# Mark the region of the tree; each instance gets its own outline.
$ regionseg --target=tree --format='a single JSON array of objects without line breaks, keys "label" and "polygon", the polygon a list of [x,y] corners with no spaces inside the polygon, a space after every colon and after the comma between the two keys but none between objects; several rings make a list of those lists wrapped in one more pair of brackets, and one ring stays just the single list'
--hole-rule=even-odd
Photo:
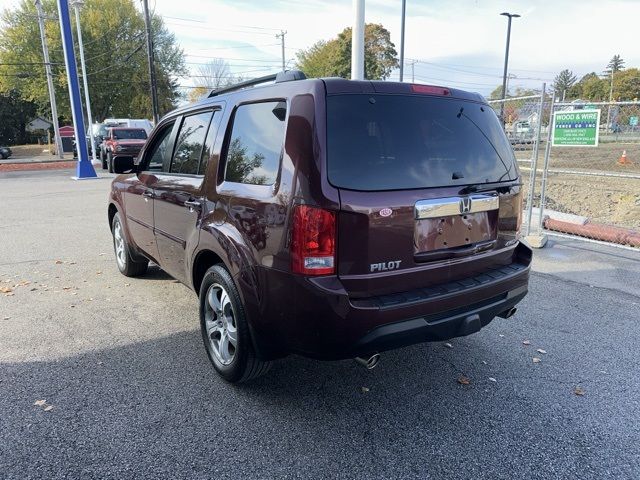
[{"label": "tree", "polygon": [[215,58],[207,62],[197,68],[196,73],[193,77],[195,86],[188,94],[188,101],[195,102],[207,95],[213,90],[234,84],[242,81],[243,77],[239,75],[235,75],[231,74],[229,66],[227,62],[220,58]]},{"label": "tree", "polygon": [[[336,38],[328,41],[319,41],[307,50],[302,51],[297,54],[297,67],[303,71],[309,77],[337,76],[349,79],[351,71],[351,53],[352,35],[351,28],[347,27]],[[391,41],[389,31],[379,24],[365,24],[364,64],[365,72],[365,78],[372,80],[387,79],[392,71],[399,66],[395,45]]]},{"label": "tree", "polygon": [[[87,0],[81,12],[81,21],[90,95],[94,117],[98,120],[111,116],[122,117],[151,117],[151,102],[143,15],[136,9],[134,0]],[[24,0],[14,9],[5,9],[1,16],[3,28],[0,32],[0,92],[16,89],[24,99],[35,102],[41,115],[49,117],[49,99],[45,75],[36,11],[32,1]],[[151,24],[154,46],[159,105],[161,113],[173,109],[180,97],[179,86],[175,78],[186,74],[183,51],[179,48],[173,34],[167,30],[161,17],[153,15]],[[57,9],[55,0],[43,0],[43,9],[46,16],[45,27],[51,58],[59,114],[66,120],[71,116],[59,25],[57,21]]]},{"label": "tree", "polygon": [[640,70],[636,68],[630,68],[619,72],[614,76],[613,91],[613,98],[618,101],[632,101],[635,99],[640,98]]},{"label": "tree", "polygon": [[[489,97],[490,100],[498,100],[502,99],[502,85],[498,85],[490,94]],[[507,93],[505,97],[509,97],[508,91],[507,89]]]},{"label": "tree", "polygon": [[553,90],[555,93],[556,98],[564,100],[567,94],[570,90],[572,86],[576,83],[577,79],[576,75],[574,75],[572,71],[566,69],[563,70],[555,77],[553,85]]},{"label": "tree", "polygon": [[35,103],[23,99],[17,90],[12,90],[5,93],[0,93],[0,145],[7,144],[17,144],[26,142],[27,138],[26,129],[26,124],[36,116],[37,107]]},{"label": "tree", "polygon": [[625,68],[624,67],[625,62],[621,57],[620,55],[614,55],[607,65],[607,70],[605,70],[609,73],[611,72],[615,73]]},{"label": "tree", "polygon": [[609,91],[609,79],[601,79],[594,71],[585,75],[569,89],[568,95],[572,98],[579,99],[583,99],[595,101],[600,101],[608,99]]}]

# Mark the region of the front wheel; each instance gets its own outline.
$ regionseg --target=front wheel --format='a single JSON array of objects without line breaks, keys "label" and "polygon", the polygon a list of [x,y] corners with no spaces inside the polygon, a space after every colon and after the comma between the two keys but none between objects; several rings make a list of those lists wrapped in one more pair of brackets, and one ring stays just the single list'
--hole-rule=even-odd
[{"label": "front wheel", "polygon": [[119,270],[124,276],[133,277],[141,275],[146,272],[148,265],[148,260],[137,260],[132,257],[125,237],[122,222],[119,213],[116,213],[113,218],[112,223],[112,229],[114,248],[116,258],[116,262]]},{"label": "front wheel", "polygon": [[222,265],[215,265],[206,272],[200,288],[199,296],[200,300],[200,309],[201,331],[208,355],[217,373],[230,383],[241,383],[265,374],[272,364],[261,360],[256,357],[253,347],[242,301],[233,280],[227,270]]}]

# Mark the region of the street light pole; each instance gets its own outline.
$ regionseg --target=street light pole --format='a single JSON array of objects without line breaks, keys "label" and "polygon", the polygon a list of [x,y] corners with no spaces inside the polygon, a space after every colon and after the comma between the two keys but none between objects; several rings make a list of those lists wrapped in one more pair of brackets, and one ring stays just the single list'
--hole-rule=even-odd
[{"label": "street light pole", "polygon": [[405,36],[405,29],[406,7],[406,0],[402,0],[401,28],[400,56],[399,67],[400,68],[399,73],[399,81],[403,83],[404,63]]},{"label": "street light pole", "polygon": [[506,88],[508,68],[508,62],[510,42],[511,28],[512,18],[518,18],[521,16],[518,14],[513,14],[506,12],[504,12],[499,15],[508,17],[508,24],[506,44],[504,66],[503,78],[502,89],[502,98],[500,116],[503,125],[505,124],[504,117],[504,101],[506,97]]},{"label": "street light pole", "polygon": [[53,127],[54,129],[54,140],[56,151],[60,159],[64,158],[61,139],[59,131],[59,127],[57,109],[55,94],[48,48],[45,35],[44,24],[44,20],[41,0],[36,0],[35,4],[37,11],[44,61],[50,100]]},{"label": "street light pole", "polygon": [[94,165],[98,163],[96,156],[96,152],[93,128],[93,121],[92,117],[89,92],[85,61],[82,35],[81,30],[79,10],[84,4],[84,0],[73,0],[72,5],[74,6],[77,30],[80,55],[84,89],[87,114],[87,119],[89,126],[89,133],[91,145],[92,162]]},{"label": "street light pole", "polygon": [[365,4],[364,0],[353,0],[353,5],[354,21],[352,31],[351,73],[351,79],[356,80],[365,80],[364,63],[364,45],[365,15]]}]

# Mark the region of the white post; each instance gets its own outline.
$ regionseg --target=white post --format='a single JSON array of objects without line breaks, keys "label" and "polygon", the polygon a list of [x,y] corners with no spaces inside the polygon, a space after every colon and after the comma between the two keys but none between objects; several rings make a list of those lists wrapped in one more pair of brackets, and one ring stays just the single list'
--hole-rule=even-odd
[{"label": "white post", "polygon": [[91,113],[90,99],[88,87],[84,53],[80,22],[79,9],[81,2],[74,2],[76,22],[77,26],[79,47],[83,80],[85,99],[87,114],[87,118],[89,126],[89,131],[91,146],[92,158],[92,162],[94,165],[100,163],[97,161],[96,154],[95,142],[94,138],[92,114]]},{"label": "white post", "polygon": [[61,138],[60,136],[55,92],[47,43],[45,35],[44,25],[43,23],[44,19],[42,7],[40,0],[36,0],[35,4],[37,11],[44,61],[48,87],[50,98],[50,102],[54,132],[54,139],[56,151],[60,159],[64,158]]},{"label": "white post", "polygon": [[351,75],[351,79],[356,80],[364,80],[364,44],[365,14],[365,5],[364,0],[353,0],[354,14],[354,22],[352,30]]}]

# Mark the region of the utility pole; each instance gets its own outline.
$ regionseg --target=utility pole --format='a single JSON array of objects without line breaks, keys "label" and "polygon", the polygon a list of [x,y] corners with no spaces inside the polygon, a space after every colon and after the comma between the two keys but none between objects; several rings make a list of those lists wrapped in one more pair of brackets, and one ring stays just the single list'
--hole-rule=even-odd
[{"label": "utility pole", "polygon": [[404,56],[405,34],[405,27],[406,5],[406,0],[402,0],[401,26],[401,31],[400,54],[400,60],[399,81],[403,83],[404,63]]},{"label": "utility pole", "polygon": [[280,34],[276,34],[275,37],[281,39],[282,59],[282,71],[286,71],[285,50],[285,36],[287,32],[282,30],[281,29]]},{"label": "utility pole", "polygon": [[352,30],[351,72],[351,79],[356,80],[364,80],[364,50],[365,8],[364,0],[353,0],[354,16],[354,22]]},{"label": "utility pole", "polygon": [[143,0],[143,6],[145,25],[148,60],[149,67],[150,83],[152,105],[152,109],[154,124],[157,125],[159,118],[159,114],[157,94],[157,87],[154,60],[154,54],[153,41],[151,29],[151,21],[149,15],[148,0]]},{"label": "utility pole", "polygon": [[503,80],[502,89],[502,98],[500,116],[503,125],[503,127],[505,123],[504,118],[504,102],[506,95],[506,89],[508,66],[508,62],[510,42],[511,27],[512,19],[514,18],[518,18],[521,16],[518,14],[513,14],[506,12],[504,12],[499,15],[508,17],[508,24],[506,44],[504,66]]},{"label": "utility pole", "polygon": [[609,103],[607,111],[607,118],[606,129],[605,131],[609,132],[612,130],[610,125],[611,111],[611,106],[613,90],[613,78],[615,71],[613,67],[611,69],[611,77],[610,88]]},{"label": "utility pole", "polygon": [[415,83],[415,65],[417,62],[417,60],[412,60],[408,61],[408,63],[411,67],[411,82],[414,83]]},{"label": "utility pole", "polygon": [[48,48],[45,35],[44,24],[44,19],[41,0],[35,0],[35,4],[37,11],[38,20],[42,45],[47,82],[50,99],[51,112],[54,131],[54,140],[56,151],[60,159],[64,159],[62,147],[62,142],[60,136],[57,110],[54,87]]},{"label": "utility pole", "polygon": [[90,99],[84,53],[80,21],[79,9],[83,6],[84,2],[83,0],[74,0],[70,3],[74,6],[78,38],[80,55],[84,89],[87,115],[87,119],[89,126],[89,132],[91,147],[92,164],[98,164],[96,156],[96,152],[93,128],[93,122],[91,110]]}]

